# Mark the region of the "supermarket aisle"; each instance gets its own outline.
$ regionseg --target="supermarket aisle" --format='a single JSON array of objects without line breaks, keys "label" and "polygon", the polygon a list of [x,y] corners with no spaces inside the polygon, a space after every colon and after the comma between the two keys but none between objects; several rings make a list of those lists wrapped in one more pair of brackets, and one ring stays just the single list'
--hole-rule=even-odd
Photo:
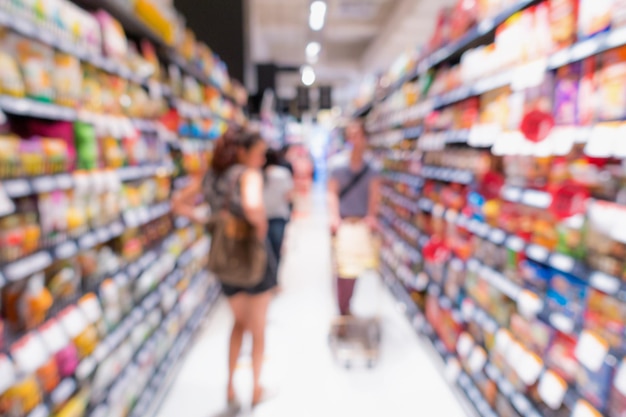
[{"label": "supermarket aisle", "polygon": [[[284,292],[275,300],[270,312],[265,373],[266,385],[277,392],[276,398],[257,408],[253,415],[258,417],[377,416],[387,415],[400,417],[417,415],[455,417],[465,415],[460,405],[435,367],[433,358],[427,355],[407,321],[398,310],[387,291],[381,291],[381,285],[375,277],[364,279],[357,291],[355,310],[364,314],[382,313],[384,331],[381,363],[375,370],[345,371],[333,363],[327,344],[328,325],[335,313],[332,294],[327,236],[325,232],[322,195],[317,192],[311,217],[295,221],[289,233],[289,250],[282,276]],[[186,359],[181,371],[160,410],[158,417],[217,417],[224,410],[226,373],[227,341],[231,320],[227,305],[222,301],[208,321]],[[244,403],[248,403],[251,380],[249,365],[249,345],[244,344],[236,385]]]}]

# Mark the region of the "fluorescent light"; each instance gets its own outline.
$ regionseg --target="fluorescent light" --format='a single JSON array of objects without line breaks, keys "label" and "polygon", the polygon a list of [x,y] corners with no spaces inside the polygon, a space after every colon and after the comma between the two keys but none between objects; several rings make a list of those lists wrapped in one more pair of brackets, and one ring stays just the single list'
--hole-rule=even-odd
[{"label": "fluorescent light", "polygon": [[310,11],[309,24],[312,30],[317,31],[321,30],[324,25],[325,17],[327,6],[325,2],[320,0],[317,0],[310,4]]},{"label": "fluorescent light", "polygon": [[311,59],[316,58],[319,54],[321,50],[321,44],[318,42],[313,41],[313,42],[308,43],[306,47],[306,54],[307,58]]},{"label": "fluorescent light", "polygon": [[301,73],[302,79],[302,83],[306,86],[310,86],[314,84],[316,77],[314,70],[312,67],[307,65],[302,68]]}]

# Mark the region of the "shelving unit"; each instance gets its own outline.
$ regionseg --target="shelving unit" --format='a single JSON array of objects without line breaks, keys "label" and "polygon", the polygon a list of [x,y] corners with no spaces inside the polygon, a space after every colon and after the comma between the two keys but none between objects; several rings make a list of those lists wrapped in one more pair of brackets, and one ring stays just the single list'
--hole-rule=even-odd
[{"label": "shelving unit", "polygon": [[[204,229],[172,214],[171,194],[189,184],[201,159],[207,158],[212,148],[207,130],[193,128],[183,137],[179,134],[197,121],[240,125],[242,118],[228,116],[228,110],[240,106],[207,72],[188,62],[136,16],[131,8],[118,1],[75,0],[75,4],[87,10],[104,9],[120,23],[126,35],[135,40],[147,39],[156,47],[161,64],[172,65],[201,85],[219,90],[217,101],[202,98],[193,104],[174,93],[175,81],[135,73],[123,60],[114,59],[65,33],[60,22],[44,22],[39,14],[28,12],[15,2],[0,5],[0,27],[78,60],[81,66],[121,81],[129,98],[138,87],[154,101],[164,102],[161,112],[131,112],[120,103],[116,111],[92,112],[81,99],[72,106],[58,104],[56,95],[50,102],[38,101],[28,90],[23,98],[0,93],[0,110],[4,115],[2,146],[23,146],[30,159],[3,154],[0,163],[0,373],[0,414],[23,417],[48,417],[70,412],[72,416],[147,415],[152,412],[176,373],[180,360],[204,317],[214,305],[221,291],[218,281],[205,270],[210,241]],[[59,126],[73,132],[71,138],[55,139],[55,134],[25,133],[22,125]],[[41,319],[28,322],[25,297],[32,285],[38,291]],[[86,141],[97,156],[78,149],[78,131],[85,126],[94,130]],[[176,110],[182,119],[179,127],[160,119],[169,110]],[[15,394],[31,379],[37,388],[23,396]],[[52,280],[71,271],[72,285]],[[42,155],[46,145],[63,152]],[[180,161],[171,149],[178,149],[185,157]],[[47,198],[56,203],[52,206],[41,203]],[[32,283],[42,278],[42,288]],[[54,286],[64,284],[64,293]]]},{"label": "shelving unit", "polygon": [[[529,78],[552,81],[550,73],[626,45],[626,28],[616,27],[511,65],[501,64],[475,78],[465,79],[463,56],[494,41],[510,25],[549,4],[541,1],[520,1],[493,18],[479,23],[459,40],[421,57],[403,76],[355,115],[365,115],[371,145],[383,167],[379,218],[383,241],[381,274],[417,332],[425,337],[446,364],[442,371],[466,397],[480,416],[513,415],[525,417],[617,416],[623,408],[621,404],[626,349],[622,310],[626,311],[625,278],[607,267],[611,257],[601,251],[602,244],[625,245],[618,232],[624,227],[620,221],[604,219],[609,230],[600,233],[597,224],[605,208],[626,213],[622,199],[578,178],[577,188],[566,188],[576,181],[574,167],[562,175],[569,180],[554,183],[551,164],[563,163],[568,169],[585,158],[598,163],[597,170],[620,189],[623,170],[605,168],[624,160],[621,137],[617,132],[624,122],[602,119],[598,103],[591,121],[558,123],[543,142],[533,143],[507,119],[482,121],[494,92],[502,92],[509,117],[538,96],[552,100],[549,89]],[[594,94],[598,94],[603,67],[595,66]],[[519,109],[505,99],[515,94],[520,98]],[[545,162],[546,170],[536,175],[538,161]],[[546,105],[540,109],[548,114],[556,110]],[[582,74],[576,72],[576,95]],[[560,214],[569,207],[571,214]],[[586,243],[595,236],[595,244]]]}]

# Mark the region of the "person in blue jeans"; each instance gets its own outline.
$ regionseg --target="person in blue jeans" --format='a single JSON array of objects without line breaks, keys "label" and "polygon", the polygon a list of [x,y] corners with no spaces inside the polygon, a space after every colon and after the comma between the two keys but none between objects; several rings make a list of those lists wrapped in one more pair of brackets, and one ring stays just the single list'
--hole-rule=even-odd
[{"label": "person in blue jeans", "polygon": [[281,156],[279,151],[273,149],[269,149],[266,155],[266,162],[264,170],[265,183],[264,192],[264,199],[269,226],[268,233],[268,239],[279,266],[280,264],[282,248],[286,227],[291,215],[291,209],[290,205],[294,186],[293,178],[291,172],[281,164]]}]

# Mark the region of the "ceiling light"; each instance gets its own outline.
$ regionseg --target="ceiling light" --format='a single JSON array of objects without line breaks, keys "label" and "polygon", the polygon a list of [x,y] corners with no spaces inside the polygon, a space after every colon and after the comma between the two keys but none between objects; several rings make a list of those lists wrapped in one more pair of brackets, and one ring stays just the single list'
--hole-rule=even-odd
[{"label": "ceiling light", "polygon": [[309,24],[312,30],[317,31],[321,30],[323,28],[327,6],[325,2],[320,0],[317,0],[310,4],[310,11]]},{"label": "ceiling light", "polygon": [[315,82],[316,76],[314,70],[311,66],[304,66],[301,71],[302,81],[302,83],[306,86],[311,86]]},{"label": "ceiling light", "polygon": [[313,42],[308,43],[306,47],[306,55],[308,58],[312,58],[317,56],[320,53],[321,49],[321,44],[318,42],[313,41]]}]

